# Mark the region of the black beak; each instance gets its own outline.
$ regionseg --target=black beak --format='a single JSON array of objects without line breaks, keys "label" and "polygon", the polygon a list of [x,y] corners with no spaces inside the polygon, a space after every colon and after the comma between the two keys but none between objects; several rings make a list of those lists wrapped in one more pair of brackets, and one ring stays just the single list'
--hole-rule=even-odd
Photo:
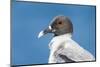
[{"label": "black beak", "polygon": [[51,26],[49,26],[49,27],[39,33],[38,38],[42,37],[43,36],[48,33],[52,33],[53,32]]}]

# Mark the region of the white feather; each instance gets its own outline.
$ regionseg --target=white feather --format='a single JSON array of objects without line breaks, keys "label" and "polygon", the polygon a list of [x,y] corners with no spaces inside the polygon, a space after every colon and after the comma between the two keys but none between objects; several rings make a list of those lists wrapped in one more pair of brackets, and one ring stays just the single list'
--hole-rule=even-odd
[{"label": "white feather", "polygon": [[83,48],[77,43],[73,40],[71,38],[72,35],[70,34],[67,34],[59,36],[53,38],[49,44],[50,52],[49,60],[48,63],[55,63],[60,62],[64,62],[64,60],[59,60],[59,58],[57,58],[58,53],[59,54],[62,54],[73,60],[77,62],[82,61],[90,61],[95,60],[95,59],[92,54]]},{"label": "white feather", "polygon": [[52,28],[50,25],[49,27],[50,31]]}]

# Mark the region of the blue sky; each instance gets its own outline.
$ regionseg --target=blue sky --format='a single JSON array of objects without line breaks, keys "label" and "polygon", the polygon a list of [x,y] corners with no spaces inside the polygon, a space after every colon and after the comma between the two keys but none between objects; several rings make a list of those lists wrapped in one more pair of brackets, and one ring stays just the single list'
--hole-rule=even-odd
[{"label": "blue sky", "polygon": [[39,3],[21,2],[13,2],[12,5],[12,38],[12,64],[18,65],[23,64],[43,64],[48,62],[49,52],[48,44],[52,38],[52,36],[53,35],[49,34],[39,39],[37,37],[39,32],[44,29],[48,26],[50,22],[55,16],[60,15],[68,16],[71,20],[73,24],[74,28],[73,39],[77,42],[83,47],[89,51],[95,56],[95,6],[88,6],[72,5],[50,4],[43,3]]}]

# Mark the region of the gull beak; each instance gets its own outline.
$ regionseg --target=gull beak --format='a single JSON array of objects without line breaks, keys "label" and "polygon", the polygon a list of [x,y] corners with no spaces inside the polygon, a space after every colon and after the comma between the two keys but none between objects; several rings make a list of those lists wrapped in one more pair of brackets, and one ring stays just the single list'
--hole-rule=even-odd
[{"label": "gull beak", "polygon": [[45,34],[43,33],[45,32],[41,31],[38,36],[39,39],[41,37]]},{"label": "gull beak", "polygon": [[49,27],[39,33],[38,38],[42,37],[43,36],[48,33],[52,33],[52,29],[50,25]]}]

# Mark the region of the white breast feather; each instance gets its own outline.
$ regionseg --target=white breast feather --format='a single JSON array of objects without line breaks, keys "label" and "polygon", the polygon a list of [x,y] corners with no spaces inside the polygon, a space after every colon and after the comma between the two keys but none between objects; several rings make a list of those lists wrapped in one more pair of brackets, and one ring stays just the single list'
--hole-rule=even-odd
[{"label": "white breast feather", "polygon": [[[73,40],[71,38],[71,34],[66,34],[68,35],[59,36],[52,39],[49,45],[50,50],[49,63],[57,63],[59,60],[59,58],[57,58],[58,53],[59,54],[62,54],[73,60],[77,62],[82,61],[90,61],[95,60],[95,59],[91,53],[84,49],[85,48],[80,47],[80,45]],[[62,62],[64,62],[64,60],[60,60]]]}]

